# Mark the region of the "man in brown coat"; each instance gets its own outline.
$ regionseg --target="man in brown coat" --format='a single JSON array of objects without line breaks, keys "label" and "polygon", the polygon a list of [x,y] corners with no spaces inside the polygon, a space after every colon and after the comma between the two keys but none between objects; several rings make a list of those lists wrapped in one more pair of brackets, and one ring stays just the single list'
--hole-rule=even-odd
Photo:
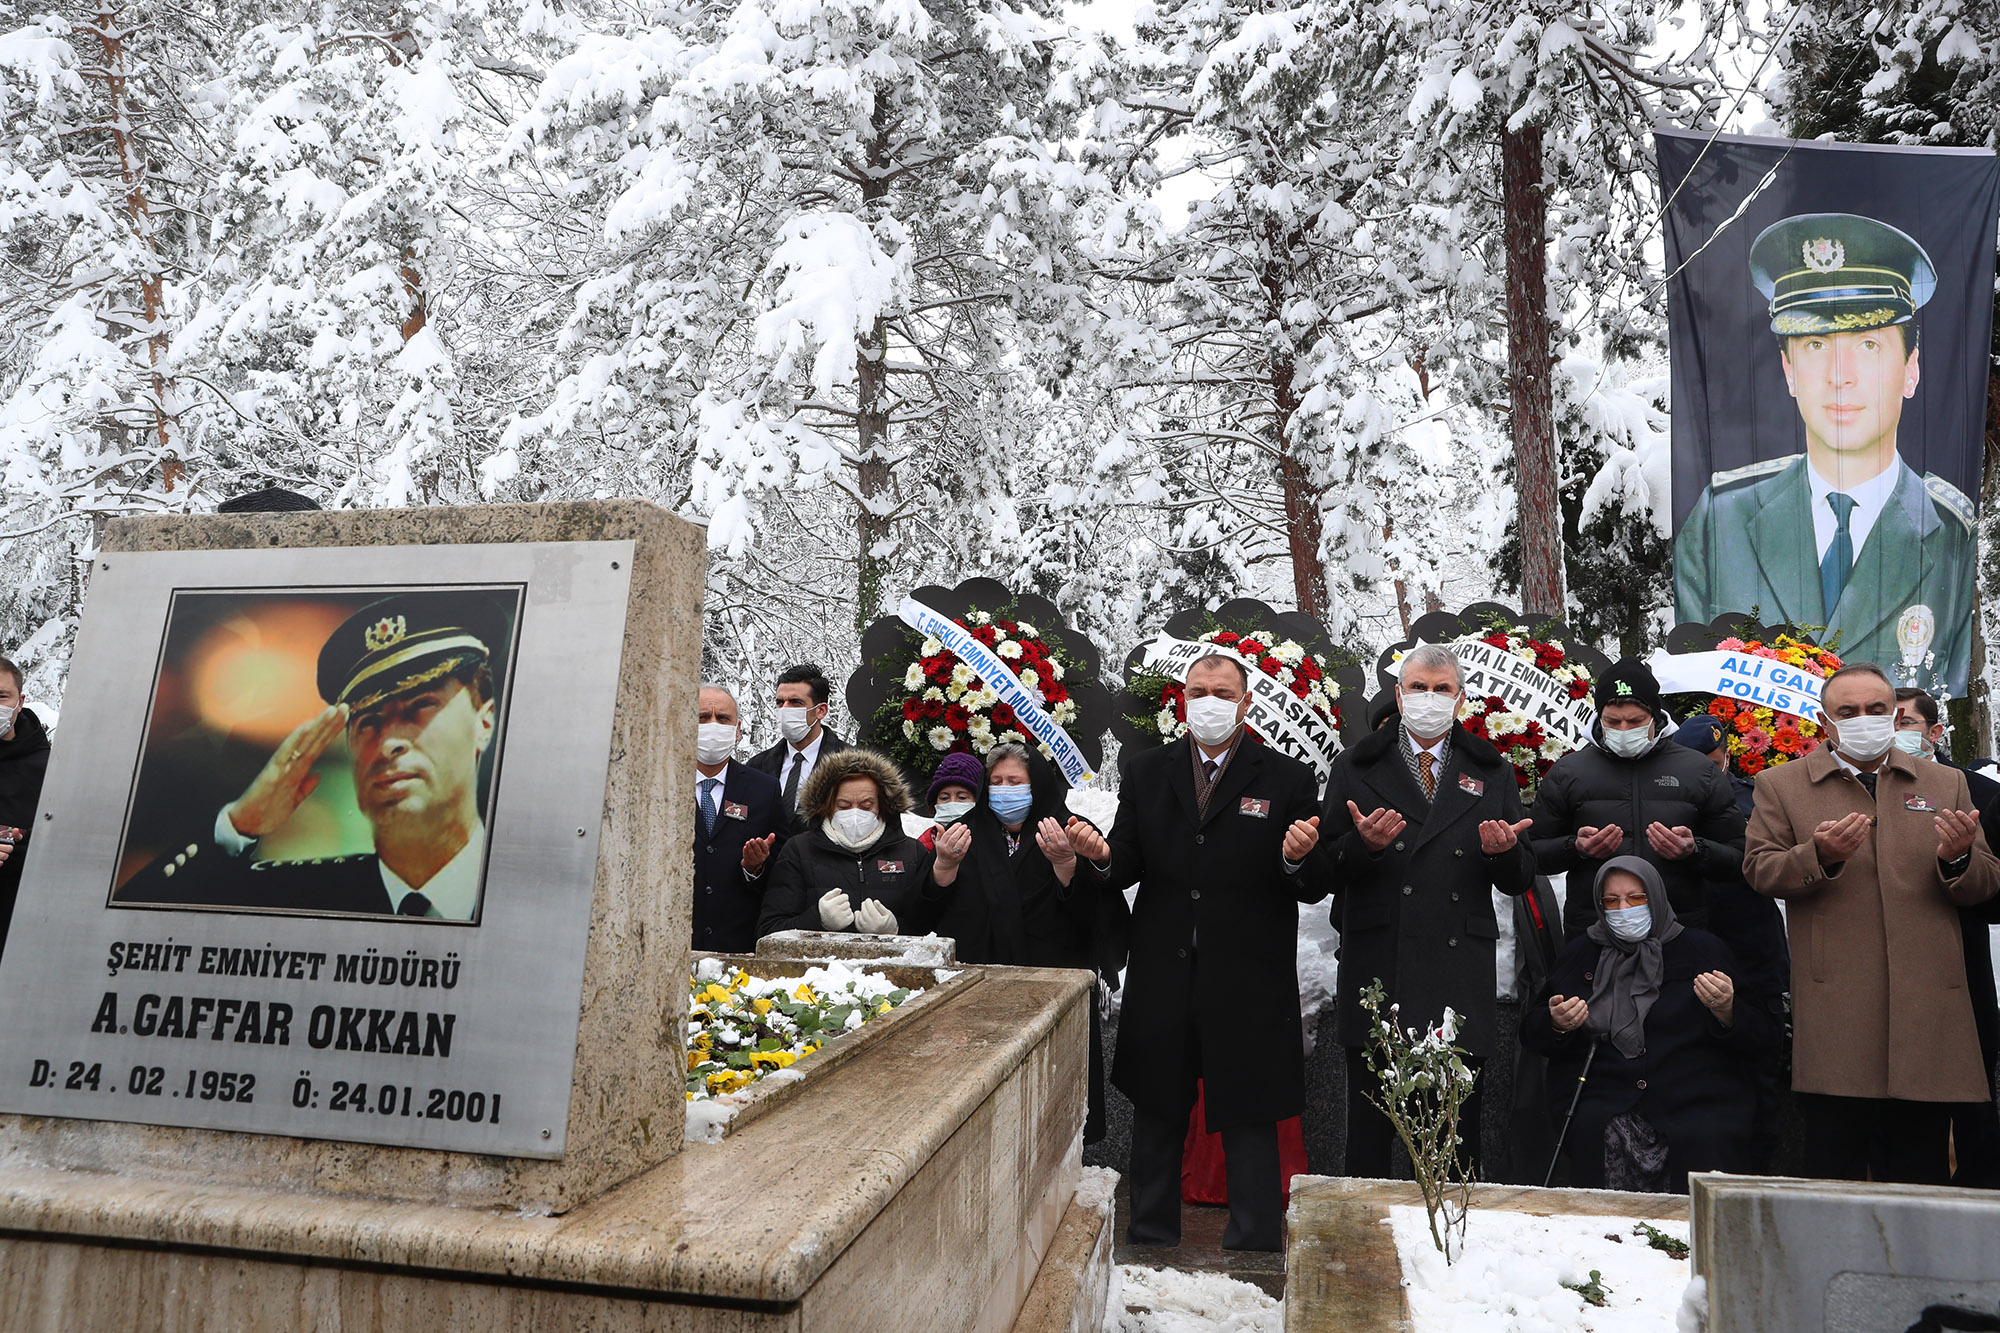
[{"label": "man in brown coat", "polygon": [[1817,1177],[1947,1184],[1949,1104],[1989,1097],[1966,980],[1956,907],[1980,903],[2000,892],[2000,862],[1987,847],[1962,772],[1893,749],[1895,689],[1879,667],[1856,663],[1827,678],[1820,721],[1833,743],[1760,776],[1746,843],[1744,876],[1760,892],[1787,900],[1792,949],[1795,1040],[1793,1081],[1805,1120],[1805,1170]]}]

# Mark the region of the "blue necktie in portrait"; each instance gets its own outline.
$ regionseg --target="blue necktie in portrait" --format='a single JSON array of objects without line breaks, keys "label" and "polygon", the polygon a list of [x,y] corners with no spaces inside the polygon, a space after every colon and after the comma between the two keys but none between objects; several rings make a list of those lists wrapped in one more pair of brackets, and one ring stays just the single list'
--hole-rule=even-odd
[{"label": "blue necktie in portrait", "polygon": [[1844,590],[1853,562],[1853,545],[1849,523],[1856,501],[1845,493],[1833,492],[1826,497],[1835,514],[1837,523],[1836,533],[1821,561],[1820,570],[1823,599],[1823,613],[1830,618]]},{"label": "blue necktie in portrait", "polygon": [[699,792],[698,803],[702,817],[705,834],[712,834],[717,814],[717,807],[715,803],[714,790],[719,784],[719,779],[709,778],[699,783]]}]

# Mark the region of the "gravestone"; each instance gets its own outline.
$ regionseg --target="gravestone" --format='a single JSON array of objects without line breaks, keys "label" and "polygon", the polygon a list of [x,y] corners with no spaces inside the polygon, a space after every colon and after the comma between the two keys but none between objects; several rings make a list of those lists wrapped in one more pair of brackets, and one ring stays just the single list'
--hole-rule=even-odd
[{"label": "gravestone", "polygon": [[[614,503],[140,519],[113,523],[98,556],[66,693],[64,737],[54,752],[0,983],[9,1021],[0,1046],[1,1153],[8,1163],[560,1211],[670,1156],[681,1146],[683,1036],[668,1004],[688,971],[691,808],[673,797],[691,767],[698,635],[704,552],[695,528],[649,503]],[[469,756],[478,778],[461,874],[441,869],[427,887],[459,882],[459,900],[419,918],[388,912],[389,842],[377,854],[369,832],[421,842],[453,784]],[[272,763],[318,739],[310,796],[249,849],[232,855],[216,812]],[[489,703],[458,702],[474,732],[448,740],[365,739],[407,700],[483,665]],[[301,738],[295,727],[343,700],[351,710],[343,737]]]},{"label": "gravestone", "polygon": [[2000,1327],[2000,1196],[1984,1190],[1705,1174],[1691,1177],[1693,1262],[1696,1275],[1706,1281],[1709,1333],[1928,1333]]}]

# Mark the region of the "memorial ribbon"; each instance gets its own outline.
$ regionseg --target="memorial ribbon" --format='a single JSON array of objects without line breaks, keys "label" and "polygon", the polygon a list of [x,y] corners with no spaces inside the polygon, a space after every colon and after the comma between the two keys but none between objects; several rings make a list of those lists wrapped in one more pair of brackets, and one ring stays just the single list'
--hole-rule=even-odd
[{"label": "memorial ribbon", "polygon": [[1697,693],[1710,694],[1764,707],[1809,721],[1816,721],[1823,680],[1817,676],[1781,661],[1749,653],[1718,650],[1684,654],[1656,653],[1648,662],[1665,693]]},{"label": "memorial ribbon", "polygon": [[1591,730],[1597,713],[1589,698],[1571,699],[1568,688],[1528,659],[1477,638],[1444,644],[1458,657],[1465,674],[1465,696],[1476,699],[1498,696],[1508,707],[1541,724],[1545,731],[1561,738],[1573,750],[1591,743]]},{"label": "memorial ribbon", "polygon": [[1003,661],[963,626],[907,595],[898,609],[899,618],[910,627],[938,641],[976,673],[980,680],[1013,709],[1018,728],[1043,745],[1072,787],[1080,787],[1096,777],[1088,761],[1064,728],[1046,713],[1037,694],[1025,687]]},{"label": "memorial ribbon", "polygon": [[1330,722],[1281,683],[1223,646],[1207,642],[1184,640],[1162,632],[1142,646],[1141,666],[1178,681],[1184,678],[1187,667],[1202,656],[1217,655],[1241,663],[1249,673],[1251,703],[1245,721],[1260,737],[1283,752],[1312,766],[1321,779],[1325,779],[1342,744]]}]

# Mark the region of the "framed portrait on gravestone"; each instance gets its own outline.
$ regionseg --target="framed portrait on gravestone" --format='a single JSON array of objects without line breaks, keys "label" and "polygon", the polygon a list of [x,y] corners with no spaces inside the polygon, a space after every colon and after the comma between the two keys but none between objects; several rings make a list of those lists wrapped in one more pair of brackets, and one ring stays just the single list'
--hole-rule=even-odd
[{"label": "framed portrait on gravestone", "polygon": [[522,589],[518,584],[347,589],[176,589],[170,600],[110,903],[117,907],[344,915],[388,915],[403,923],[478,924]]},{"label": "framed portrait on gravestone", "polygon": [[0,1036],[0,1111],[535,1157],[563,1154],[633,555],[632,541],[109,552],[97,562],[66,696],[64,723],[0,981],[10,1022]]}]

